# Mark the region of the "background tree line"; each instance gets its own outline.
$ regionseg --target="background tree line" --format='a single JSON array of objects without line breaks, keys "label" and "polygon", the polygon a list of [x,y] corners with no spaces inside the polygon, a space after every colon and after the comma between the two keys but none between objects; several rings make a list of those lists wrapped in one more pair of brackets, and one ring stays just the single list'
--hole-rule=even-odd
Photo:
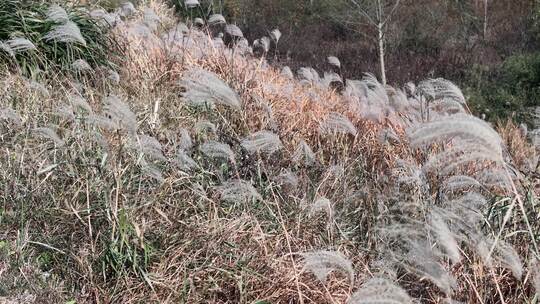
[{"label": "background tree line", "polygon": [[[540,104],[536,101],[540,95],[540,53],[538,49],[540,38],[540,2],[533,0],[298,0],[206,0],[200,2],[209,9],[223,13],[228,21],[241,27],[248,40],[252,41],[265,35],[273,28],[279,28],[283,34],[274,63],[289,66],[294,69],[303,66],[310,66],[322,71],[327,70],[325,58],[331,55],[339,57],[342,64],[342,73],[345,78],[359,78],[364,72],[371,72],[391,84],[398,85],[431,77],[443,77],[459,83],[470,98],[474,109],[490,118],[494,118],[523,113],[526,108]],[[384,53],[386,77],[382,77],[378,21],[384,21]],[[378,5],[382,6],[382,17],[377,14]],[[183,0],[171,0],[179,3]]]}]

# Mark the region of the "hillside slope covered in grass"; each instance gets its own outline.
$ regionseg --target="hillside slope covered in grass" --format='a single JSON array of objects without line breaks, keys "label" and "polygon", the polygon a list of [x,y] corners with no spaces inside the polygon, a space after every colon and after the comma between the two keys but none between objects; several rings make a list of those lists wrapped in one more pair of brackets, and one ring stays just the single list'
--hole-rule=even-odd
[{"label": "hillside slope covered in grass", "polygon": [[[268,66],[264,56],[269,44],[279,42],[278,32],[250,44],[238,29],[216,14],[207,20],[177,20],[170,7],[158,0],[147,0],[136,7],[126,2],[112,12],[89,6],[83,18],[102,29],[113,44],[102,46],[110,62],[94,62],[81,57],[68,58],[70,69],[58,66],[43,71],[38,63],[30,74],[8,59],[1,67],[0,88],[0,303],[455,303],[534,303],[540,284],[538,239],[537,160],[534,146],[527,141],[526,132],[510,123],[493,126],[471,115],[462,92],[452,83],[442,79],[429,79],[402,89],[381,85],[373,75],[346,81],[330,70],[322,75],[307,66],[295,72]],[[14,50],[7,41],[3,51],[15,51],[15,58],[42,52],[37,43],[32,49]],[[60,41],[68,48],[81,40]],[[57,26],[70,23],[67,15]],[[336,57],[328,61],[336,67]]]}]

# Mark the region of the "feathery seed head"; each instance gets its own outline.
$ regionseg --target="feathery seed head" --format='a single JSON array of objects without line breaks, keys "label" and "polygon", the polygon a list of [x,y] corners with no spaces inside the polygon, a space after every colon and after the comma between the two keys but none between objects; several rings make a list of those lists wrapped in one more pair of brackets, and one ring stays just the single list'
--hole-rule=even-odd
[{"label": "feathery seed head", "polygon": [[283,146],[279,136],[269,131],[258,131],[250,135],[241,141],[241,146],[245,149],[250,153],[262,153],[271,154],[281,149]]},{"label": "feathery seed head", "polygon": [[69,17],[67,13],[63,8],[56,4],[53,4],[48,8],[47,13],[47,20],[50,21],[58,23],[64,23],[68,21],[69,21]]},{"label": "feathery seed head", "polygon": [[338,271],[347,276],[351,283],[354,283],[354,270],[351,261],[341,253],[334,251],[319,250],[321,251],[318,251],[302,253],[301,255],[304,259],[306,269],[312,272],[321,282],[325,282],[329,273],[333,271]]},{"label": "feathery seed head", "polygon": [[184,3],[185,7],[189,9],[194,8],[200,5],[199,1],[197,0],[185,0]]},{"label": "feathery seed head", "polygon": [[138,149],[140,153],[148,156],[156,160],[165,161],[167,160],[163,154],[161,143],[153,137],[146,135],[139,135],[137,139],[138,139],[136,144]]},{"label": "feathery seed head", "polygon": [[188,130],[181,128],[179,132],[180,133],[179,146],[178,148],[181,150],[185,151],[190,149],[193,147],[193,143],[190,135]]},{"label": "feathery seed head", "polygon": [[174,164],[179,167],[180,170],[189,172],[197,168],[198,166],[196,162],[183,150],[179,150],[176,155],[173,161]]},{"label": "feathery seed head", "polygon": [[14,51],[12,49],[8,43],[6,42],[0,41],[0,51],[2,51],[8,54],[9,56],[14,57],[15,55]]},{"label": "feathery seed head", "polygon": [[327,56],[327,60],[329,64],[338,68],[341,68],[341,63],[339,59],[337,57],[333,56],[329,56],[328,58]]},{"label": "feathery seed head", "polygon": [[198,121],[197,121],[194,127],[194,129],[197,134],[201,134],[210,133],[214,134],[217,132],[217,128],[216,125],[211,122],[207,120],[200,120]]},{"label": "feathery seed head", "polygon": [[117,129],[121,129],[126,131],[132,134],[135,134],[138,127],[138,125],[136,117],[127,104],[122,101],[117,96],[111,95],[104,100],[105,103],[104,108],[104,113],[108,118],[116,130]]},{"label": "feathery seed head", "polygon": [[211,26],[221,25],[222,24],[226,24],[226,21],[224,16],[220,14],[214,14],[210,16],[208,20],[208,24]]},{"label": "feathery seed head", "polygon": [[238,94],[234,91],[214,73],[198,68],[193,68],[184,74],[183,78],[180,82],[180,86],[185,89],[185,93],[183,93],[183,97],[190,105],[201,106],[207,105],[212,106],[215,104],[222,104],[237,109],[241,109],[241,102]]},{"label": "feathery seed head", "polygon": [[3,121],[9,122],[14,125],[18,127],[22,125],[22,120],[18,113],[14,110],[10,108],[3,108],[5,109],[0,109],[0,122]]},{"label": "feathery seed head", "polygon": [[6,42],[12,52],[16,53],[29,51],[37,49],[35,45],[29,40],[25,38],[20,37],[16,37],[6,41]]},{"label": "feathery seed head", "polygon": [[221,200],[231,203],[246,202],[258,201],[262,200],[262,197],[253,186],[251,182],[239,179],[235,179],[226,182],[222,185],[217,188],[221,195]]},{"label": "feathery seed head", "polygon": [[356,292],[355,292],[347,303],[350,304],[373,304],[377,303],[384,304],[414,304],[413,299],[409,296],[405,290],[386,279],[380,278],[371,278],[368,282],[364,283],[360,289]]},{"label": "feathery seed head", "polygon": [[204,155],[212,159],[225,160],[229,161],[233,163],[235,162],[235,158],[234,153],[228,144],[222,143],[216,141],[208,141],[200,146],[199,149]]},{"label": "feathery seed head", "polygon": [[68,22],[62,24],[53,26],[52,29],[42,38],[46,41],[51,41],[69,43],[78,43],[86,47],[86,42],[84,38],[81,33],[79,26],[75,23],[71,21],[66,21]]},{"label": "feathery seed head", "polygon": [[82,72],[93,71],[92,67],[90,66],[86,60],[82,59],[77,59],[71,64],[71,68],[75,71],[78,72]]},{"label": "feathery seed head", "polygon": [[303,140],[301,140],[298,145],[294,152],[292,157],[292,161],[297,164],[303,164],[307,166],[311,166],[315,164],[317,161],[315,153],[313,151],[309,145]]},{"label": "feathery seed head", "polygon": [[341,114],[336,112],[331,112],[326,118],[319,126],[319,132],[322,134],[334,134],[339,133],[344,134],[348,134],[356,136],[357,132],[356,128],[348,118]]},{"label": "feathery seed head", "polygon": [[119,12],[122,17],[128,17],[136,13],[137,11],[133,3],[129,2],[130,1],[127,1],[123,2],[120,8],[120,12]]},{"label": "feathery seed head", "polygon": [[237,39],[244,38],[244,36],[240,28],[237,26],[233,24],[227,24],[225,27],[225,32],[233,38]]},{"label": "feathery seed head", "polygon": [[272,30],[269,35],[273,42],[276,44],[278,43],[282,35],[281,31],[280,30],[276,28],[277,29]]},{"label": "feathery seed head", "polygon": [[289,79],[293,79],[294,77],[294,75],[290,67],[286,66],[284,67],[283,67],[281,71],[281,75]]},{"label": "feathery seed head", "polygon": [[48,127],[40,127],[33,129],[33,133],[40,137],[51,140],[58,147],[63,147],[65,146],[65,142],[61,139],[53,129]]}]

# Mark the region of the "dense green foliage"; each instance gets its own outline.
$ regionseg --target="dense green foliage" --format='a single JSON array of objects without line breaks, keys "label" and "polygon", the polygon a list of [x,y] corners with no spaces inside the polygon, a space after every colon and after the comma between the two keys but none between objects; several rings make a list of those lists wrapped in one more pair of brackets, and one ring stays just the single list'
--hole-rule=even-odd
[{"label": "dense green foliage", "polygon": [[20,37],[28,39],[36,46],[35,50],[16,53],[14,57],[5,52],[0,52],[0,61],[10,64],[14,67],[19,67],[26,74],[32,74],[38,69],[48,71],[55,69],[66,69],[70,67],[72,62],[78,59],[85,59],[91,66],[110,65],[108,58],[109,54],[113,47],[113,43],[106,34],[107,30],[90,17],[86,10],[81,7],[74,6],[65,2],[62,6],[68,14],[70,20],[78,26],[87,45],[72,43],[66,43],[47,41],[44,37],[55,26],[55,22],[48,20],[46,16],[50,3],[39,1],[0,0],[0,41],[6,41],[15,37]]},{"label": "dense green foliage", "polygon": [[471,102],[477,112],[484,113],[489,119],[499,119],[509,116],[513,116],[521,121],[526,121],[530,122],[532,113],[531,108],[539,105],[540,95],[540,53],[533,53],[529,54],[521,54],[509,57],[500,65],[492,69],[477,65],[471,68],[469,76],[465,83],[470,84],[469,91]]}]

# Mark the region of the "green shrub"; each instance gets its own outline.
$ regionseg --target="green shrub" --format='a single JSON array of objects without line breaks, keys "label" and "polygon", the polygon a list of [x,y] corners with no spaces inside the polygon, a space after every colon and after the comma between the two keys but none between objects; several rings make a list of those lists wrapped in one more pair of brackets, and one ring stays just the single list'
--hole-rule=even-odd
[{"label": "green shrub", "polygon": [[513,116],[519,121],[524,121],[528,122],[530,119],[530,108],[540,106],[540,53],[534,53],[532,54],[510,56],[498,67],[491,69],[479,66],[474,66],[469,72],[469,76],[467,81],[469,85],[466,91],[469,96],[473,110],[479,113],[485,113],[490,120],[505,118]]},{"label": "green shrub", "polygon": [[0,64],[6,64],[13,67],[19,67],[24,74],[31,74],[38,69],[48,71],[60,69],[68,69],[75,60],[82,59],[88,62],[91,66],[110,65],[108,58],[113,49],[117,49],[114,42],[107,34],[107,29],[101,26],[92,19],[86,10],[81,7],[72,6],[65,2],[61,5],[66,11],[70,20],[78,26],[86,44],[58,42],[45,39],[47,34],[59,23],[47,19],[47,14],[50,4],[38,1],[2,0],[0,4],[0,42],[6,42],[12,38],[19,37],[28,39],[37,47],[33,50],[17,52],[13,56],[6,51],[0,51]]}]

